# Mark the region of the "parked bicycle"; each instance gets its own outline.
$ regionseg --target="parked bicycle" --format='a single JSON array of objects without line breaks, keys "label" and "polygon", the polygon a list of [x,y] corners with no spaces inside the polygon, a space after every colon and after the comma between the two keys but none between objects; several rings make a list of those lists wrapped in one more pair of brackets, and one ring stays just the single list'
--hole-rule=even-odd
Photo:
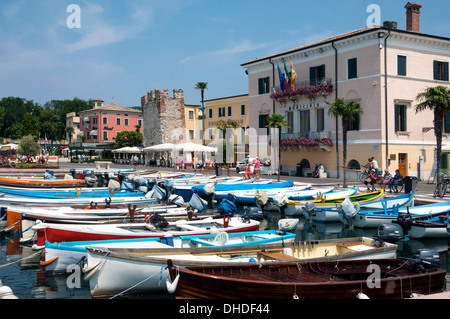
[{"label": "parked bicycle", "polygon": [[450,193],[450,178],[446,175],[442,173],[440,173],[437,185],[436,186],[433,196],[433,197],[437,197],[438,196],[441,198],[443,198],[446,193]]}]

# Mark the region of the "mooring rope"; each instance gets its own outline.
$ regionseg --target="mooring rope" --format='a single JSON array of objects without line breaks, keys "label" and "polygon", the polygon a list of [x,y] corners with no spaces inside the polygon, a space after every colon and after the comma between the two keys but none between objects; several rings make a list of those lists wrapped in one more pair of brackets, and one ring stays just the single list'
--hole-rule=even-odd
[{"label": "mooring rope", "polygon": [[[23,231],[17,233],[12,236],[9,237],[5,240],[1,242],[0,241],[0,245],[2,245],[7,242],[16,237],[21,235],[26,232],[38,223],[36,223],[32,225]],[[34,236],[34,233],[33,236],[31,238],[35,237]]]},{"label": "mooring rope", "polygon": [[109,299],[113,299],[125,293],[141,284],[150,279],[154,277],[159,274],[161,275],[159,283],[160,285],[162,277],[162,272],[169,267],[165,266],[162,266],[160,272],[154,274],[141,281],[127,289],[109,298]]},{"label": "mooring rope", "polygon": [[33,258],[34,257],[39,254],[40,254],[40,250],[39,252],[37,252],[27,257],[21,258],[15,261],[11,262],[7,264],[0,265],[0,268],[2,268],[13,264],[18,262]]}]

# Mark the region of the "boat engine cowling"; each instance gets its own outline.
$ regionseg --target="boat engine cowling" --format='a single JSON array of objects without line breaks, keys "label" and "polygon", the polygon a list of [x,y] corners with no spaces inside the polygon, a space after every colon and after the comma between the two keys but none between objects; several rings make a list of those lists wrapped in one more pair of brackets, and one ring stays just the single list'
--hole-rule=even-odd
[{"label": "boat engine cowling", "polygon": [[393,223],[389,224],[382,224],[378,226],[376,237],[383,241],[391,243],[395,243],[399,240],[403,238],[403,230],[401,226],[397,224],[391,224]]},{"label": "boat engine cowling", "polygon": [[440,260],[440,256],[438,252],[434,250],[428,249],[418,249],[414,255],[411,257],[414,259],[420,260],[422,266],[426,269],[434,268],[436,267],[440,267],[441,263]]}]

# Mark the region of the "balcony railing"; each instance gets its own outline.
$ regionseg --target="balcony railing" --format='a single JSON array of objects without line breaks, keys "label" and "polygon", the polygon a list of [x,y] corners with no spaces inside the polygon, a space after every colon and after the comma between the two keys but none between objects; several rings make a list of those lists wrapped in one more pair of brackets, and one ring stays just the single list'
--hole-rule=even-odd
[{"label": "balcony railing", "polygon": [[286,133],[282,133],[281,135],[281,139],[300,138],[314,138],[318,139],[329,138],[331,137],[331,132],[329,131],[311,131],[309,132],[300,132]]},{"label": "balcony railing", "polygon": [[303,81],[297,81],[297,79],[294,80],[294,91],[289,84],[288,87],[285,91],[281,91],[280,87],[275,87],[274,92],[270,94],[271,99],[275,99],[296,98],[302,96],[307,96],[309,97],[319,95],[317,94],[327,95],[332,92],[333,88],[332,82],[331,78],[322,78],[318,79]]}]

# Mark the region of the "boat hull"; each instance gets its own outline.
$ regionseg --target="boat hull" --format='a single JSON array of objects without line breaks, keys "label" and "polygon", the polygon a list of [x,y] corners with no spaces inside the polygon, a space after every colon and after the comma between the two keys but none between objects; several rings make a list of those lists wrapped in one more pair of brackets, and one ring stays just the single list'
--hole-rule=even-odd
[{"label": "boat hull", "polygon": [[[404,261],[400,260],[387,260],[376,262],[370,261],[322,263],[287,263],[282,265],[262,267],[254,266],[243,266],[183,268],[178,269],[180,275],[175,294],[177,298],[242,299],[357,299],[359,293],[363,293],[371,299],[400,299],[407,298],[413,293],[427,294],[442,291],[445,280],[446,271],[437,269],[424,273],[414,274],[405,267],[400,268]],[[373,273],[368,270],[372,262],[382,270],[382,277],[377,282],[378,286],[370,285],[372,281],[369,276]],[[392,273],[395,268],[399,275],[383,277],[384,274]],[[175,273],[169,262],[172,280],[175,280]]]}]

